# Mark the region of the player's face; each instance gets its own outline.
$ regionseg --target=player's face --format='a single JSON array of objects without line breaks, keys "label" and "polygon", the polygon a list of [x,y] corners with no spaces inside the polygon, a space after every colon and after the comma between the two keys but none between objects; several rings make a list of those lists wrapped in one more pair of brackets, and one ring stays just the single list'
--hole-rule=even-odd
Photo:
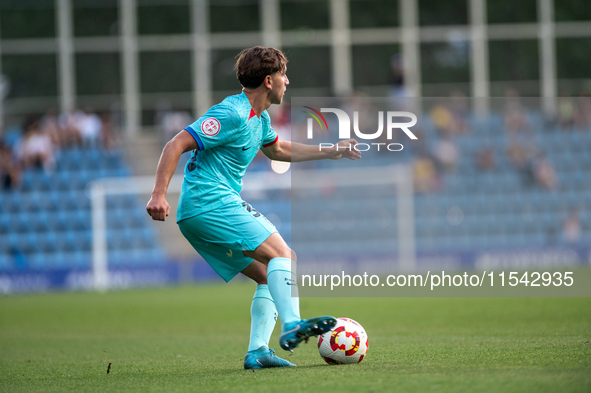
[{"label": "player's face", "polygon": [[272,104],[279,104],[281,103],[286,90],[287,85],[289,85],[289,80],[286,74],[286,70],[282,72],[277,72],[272,75],[273,86],[271,90],[270,96]]}]

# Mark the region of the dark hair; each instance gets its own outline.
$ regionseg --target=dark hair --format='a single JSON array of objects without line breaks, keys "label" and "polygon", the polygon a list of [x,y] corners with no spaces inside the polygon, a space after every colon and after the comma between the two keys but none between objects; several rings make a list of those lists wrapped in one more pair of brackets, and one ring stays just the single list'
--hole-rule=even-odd
[{"label": "dark hair", "polygon": [[23,131],[27,132],[30,128],[34,127],[38,127],[38,122],[42,119],[42,115],[38,113],[31,113],[27,115],[26,116],[23,122],[22,127]]},{"label": "dark hair", "polygon": [[243,87],[252,88],[258,88],[262,83],[267,75],[271,75],[277,72],[284,72],[286,69],[287,60],[285,56],[280,50],[270,47],[255,46],[241,51],[235,64],[236,76]]}]

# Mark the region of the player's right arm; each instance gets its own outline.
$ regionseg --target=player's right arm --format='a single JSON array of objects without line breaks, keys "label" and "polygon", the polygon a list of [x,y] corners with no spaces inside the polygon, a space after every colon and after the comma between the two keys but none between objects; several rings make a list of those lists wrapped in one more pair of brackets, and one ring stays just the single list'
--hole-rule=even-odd
[{"label": "player's right arm", "polygon": [[154,186],[151,198],[147,205],[147,213],[155,220],[164,221],[170,212],[170,207],[166,199],[166,195],[169,184],[181,156],[185,152],[199,148],[197,142],[188,131],[184,130],[177,134],[174,138],[169,141],[164,148],[158,164]]}]

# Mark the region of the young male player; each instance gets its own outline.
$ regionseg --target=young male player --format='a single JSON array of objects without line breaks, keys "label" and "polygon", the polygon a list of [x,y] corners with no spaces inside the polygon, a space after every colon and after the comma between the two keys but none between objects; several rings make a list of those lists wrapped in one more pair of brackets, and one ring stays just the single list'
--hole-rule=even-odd
[{"label": "young male player", "polygon": [[164,221],[169,214],[170,207],[165,198],[170,180],[182,153],[194,150],[185,168],[184,180],[178,206],[177,221],[182,233],[197,251],[227,283],[240,272],[258,283],[251,307],[251,329],[249,347],[244,363],[245,369],[296,366],[276,356],[268,344],[278,313],[281,321],[280,347],[290,351],[310,336],[320,335],[334,327],[336,318],[328,316],[306,319],[300,319],[299,297],[292,297],[292,286],[297,285],[292,267],[295,257],[272,223],[241,199],[242,179],[247,167],[261,148],[269,159],[280,161],[301,161],[322,159],[361,158],[360,153],[349,146],[356,140],[342,140],[331,150],[280,140],[270,124],[270,118],[266,110],[272,104],[281,104],[289,80],[286,75],[286,58],[278,49],[256,46],[242,51],[235,65],[237,77],[243,88],[241,94],[230,96],[208,110],[203,116],[180,132],[165,146],[158,165],[153,193],[147,207],[148,214],[155,220]]}]

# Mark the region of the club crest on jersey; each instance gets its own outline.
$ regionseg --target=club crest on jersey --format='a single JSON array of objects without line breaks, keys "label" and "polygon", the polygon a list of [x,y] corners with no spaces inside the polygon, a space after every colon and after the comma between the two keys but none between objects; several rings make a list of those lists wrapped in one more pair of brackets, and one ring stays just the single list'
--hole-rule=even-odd
[{"label": "club crest on jersey", "polygon": [[201,125],[201,129],[203,133],[207,136],[214,136],[218,134],[221,128],[220,122],[215,118],[211,117],[204,120]]}]

